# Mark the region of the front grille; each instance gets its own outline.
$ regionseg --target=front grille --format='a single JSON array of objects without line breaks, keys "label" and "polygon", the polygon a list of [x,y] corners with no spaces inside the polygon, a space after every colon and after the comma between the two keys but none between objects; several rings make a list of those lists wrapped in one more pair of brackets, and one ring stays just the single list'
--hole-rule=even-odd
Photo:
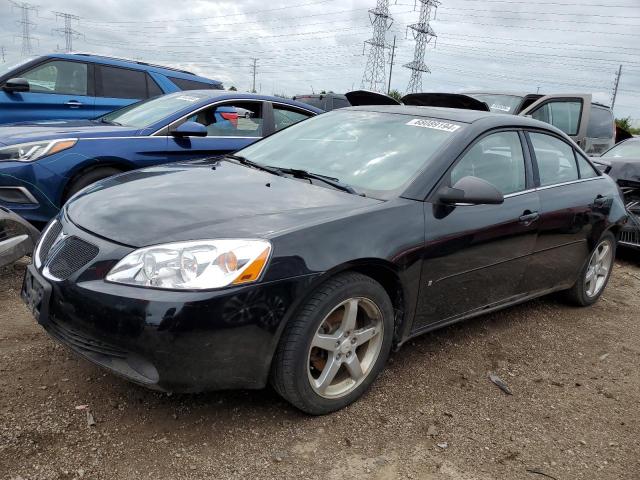
[{"label": "front grille", "polygon": [[48,273],[59,280],[65,280],[96,257],[99,252],[98,247],[74,236],[63,239],[60,245],[56,245],[54,251],[51,256],[47,261]]},{"label": "front grille", "polygon": [[91,338],[75,329],[65,326],[50,318],[46,328],[52,336],[74,348],[87,352],[97,353],[111,357],[126,358],[129,352],[104,342]]},{"label": "front grille", "polygon": [[41,239],[39,249],[39,258],[40,264],[44,264],[50,250],[56,238],[58,237],[62,230],[62,226],[59,222],[54,220],[53,224],[49,227],[45,234],[45,236]]},{"label": "front grille", "polygon": [[640,230],[623,230],[621,233],[619,242],[624,244],[636,246],[640,246]]}]

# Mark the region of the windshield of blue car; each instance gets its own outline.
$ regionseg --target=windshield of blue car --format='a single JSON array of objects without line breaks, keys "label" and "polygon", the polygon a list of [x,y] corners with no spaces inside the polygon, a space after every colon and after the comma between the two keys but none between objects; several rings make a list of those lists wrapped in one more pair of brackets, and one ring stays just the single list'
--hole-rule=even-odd
[{"label": "windshield of blue car", "polygon": [[134,104],[103,116],[96,120],[100,122],[141,129],[153,125],[161,120],[178,112],[209,97],[204,94],[193,92],[178,92]]},{"label": "windshield of blue car", "polygon": [[336,110],[299,123],[242,150],[236,154],[258,164],[286,169],[297,169],[337,179],[342,183],[375,197],[377,193],[386,193],[397,190],[412,180],[427,164],[438,149],[461,129],[462,125],[451,121],[400,114],[350,110]]},{"label": "windshield of blue car", "polygon": [[477,94],[469,94],[469,96],[486,103],[492,112],[510,114],[517,114],[517,109],[521,103],[523,98],[515,95],[495,94]]},{"label": "windshield of blue car", "polygon": [[12,63],[0,64],[0,75],[3,75],[5,73],[13,70],[30,62],[36,58],[37,57],[30,57],[15,63]]},{"label": "windshield of blue car", "polygon": [[640,158],[640,140],[627,140],[613,147],[603,154],[602,157],[609,158],[623,157],[630,158]]}]

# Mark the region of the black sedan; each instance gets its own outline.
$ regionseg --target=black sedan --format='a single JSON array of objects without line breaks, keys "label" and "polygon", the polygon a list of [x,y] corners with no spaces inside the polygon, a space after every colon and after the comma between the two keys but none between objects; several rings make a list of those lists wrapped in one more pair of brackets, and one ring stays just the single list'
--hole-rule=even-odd
[{"label": "black sedan", "polygon": [[343,407],[363,395],[382,369],[391,349],[424,332],[560,290],[577,305],[591,305],[600,297],[611,274],[617,238],[627,215],[615,182],[598,171],[568,137],[550,125],[527,118],[474,111],[400,106],[339,109],[286,129],[232,155],[143,169],[109,178],[77,194],[46,228],[24,280],[23,297],[47,332],[84,357],[139,384],[160,390],[188,392],[228,388],[263,388],[269,381],[283,397],[307,413],[324,414]]}]

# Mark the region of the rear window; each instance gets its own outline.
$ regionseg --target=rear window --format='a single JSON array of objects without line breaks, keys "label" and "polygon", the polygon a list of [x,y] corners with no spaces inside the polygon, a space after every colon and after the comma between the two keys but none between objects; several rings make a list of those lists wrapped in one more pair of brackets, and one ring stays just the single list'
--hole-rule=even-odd
[{"label": "rear window", "polygon": [[513,95],[495,94],[469,94],[469,96],[486,103],[492,112],[510,114],[516,114],[523,97]]},{"label": "rear window", "polygon": [[587,129],[587,137],[592,138],[612,138],[614,135],[614,121],[612,112],[609,109],[592,106],[591,112]]},{"label": "rear window", "polygon": [[167,77],[182,90],[190,90],[213,89],[222,89],[222,86],[219,84],[211,84],[203,82],[192,80],[182,79],[174,77]]},{"label": "rear window", "polygon": [[295,100],[317,108],[324,109],[323,102],[320,97],[302,96],[297,96],[296,95]]}]

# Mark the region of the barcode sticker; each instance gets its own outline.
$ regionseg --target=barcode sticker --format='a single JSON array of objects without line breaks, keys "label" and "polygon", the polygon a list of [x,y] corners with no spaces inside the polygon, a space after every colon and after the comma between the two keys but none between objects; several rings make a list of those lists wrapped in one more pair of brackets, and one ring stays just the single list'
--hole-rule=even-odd
[{"label": "barcode sticker", "polygon": [[433,129],[450,132],[454,132],[461,127],[458,125],[446,122],[434,120],[420,119],[414,119],[406,123],[406,125],[416,126],[424,128],[428,128]]}]

